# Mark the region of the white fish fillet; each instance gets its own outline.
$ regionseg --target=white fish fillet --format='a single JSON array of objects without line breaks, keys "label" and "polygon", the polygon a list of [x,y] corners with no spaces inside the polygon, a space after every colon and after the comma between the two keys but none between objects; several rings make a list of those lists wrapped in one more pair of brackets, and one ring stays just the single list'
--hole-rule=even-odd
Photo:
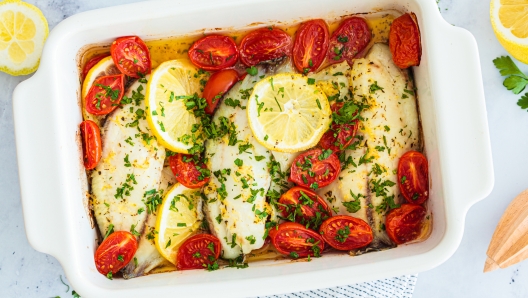
[{"label": "white fish fillet", "polygon": [[[222,258],[232,259],[259,248],[264,244],[265,222],[271,210],[265,199],[266,193],[270,186],[271,178],[267,168],[271,155],[268,150],[257,142],[254,138],[248,123],[246,110],[239,107],[234,108],[225,104],[227,98],[238,99],[242,106],[246,105],[247,99],[243,99],[240,91],[252,88],[259,79],[258,77],[264,74],[261,68],[256,76],[247,76],[244,81],[234,86],[225,96],[214,117],[214,122],[219,122],[220,117],[225,117],[236,126],[238,142],[233,146],[229,145],[228,135],[220,139],[206,141],[207,166],[213,172],[225,170],[231,171],[220,176],[212,175],[210,181],[203,191],[209,200],[206,204],[206,215],[212,233],[220,239],[223,251]],[[225,185],[226,197],[222,197],[221,193],[222,183]],[[237,158],[243,161],[242,167],[237,166],[234,162]],[[241,146],[246,145],[252,145],[244,150]],[[256,156],[264,158],[256,161]]]}]

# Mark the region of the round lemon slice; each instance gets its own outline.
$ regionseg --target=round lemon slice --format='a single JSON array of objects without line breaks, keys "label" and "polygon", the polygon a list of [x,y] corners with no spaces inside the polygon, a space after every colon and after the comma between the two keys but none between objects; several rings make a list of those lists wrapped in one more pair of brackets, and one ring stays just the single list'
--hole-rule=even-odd
[{"label": "round lemon slice", "polygon": [[190,189],[180,184],[176,184],[170,189],[164,197],[163,201],[158,210],[157,219],[155,230],[156,230],[155,241],[156,247],[160,254],[173,264],[176,264],[176,257],[178,249],[184,240],[191,236],[198,230],[201,225],[203,217],[202,212],[202,201],[199,189]]},{"label": "round lemon slice", "polygon": [[528,0],[492,0],[491,3],[490,16],[493,29],[499,41],[509,53],[520,61],[528,64]]},{"label": "round lemon slice", "polygon": [[5,0],[0,2],[0,71],[16,76],[29,74],[35,71],[38,67],[44,44],[49,32],[47,21],[41,11],[36,7],[27,3],[17,0]]},{"label": "round lemon slice", "polygon": [[188,97],[192,97],[195,93],[201,97],[199,69],[186,60],[171,60],[163,63],[154,70],[147,85],[146,92],[147,118],[150,128],[161,144],[170,150],[180,153],[188,153],[188,149],[193,146],[193,142],[200,133],[199,131],[193,131],[193,125],[198,123],[199,121],[192,111],[187,109]]},{"label": "round lemon slice", "polygon": [[254,136],[262,145],[271,150],[282,152],[299,152],[316,145],[331,123],[331,109],[327,98],[323,91],[315,83],[315,79],[298,74],[279,74],[264,79],[255,85],[253,92],[248,100],[247,109],[249,124]]}]

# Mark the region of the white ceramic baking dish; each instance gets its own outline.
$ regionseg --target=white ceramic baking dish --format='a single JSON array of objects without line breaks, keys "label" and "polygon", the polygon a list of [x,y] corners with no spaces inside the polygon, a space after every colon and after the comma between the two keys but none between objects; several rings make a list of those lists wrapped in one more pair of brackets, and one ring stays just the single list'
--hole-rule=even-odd
[{"label": "white ceramic baking dish", "polygon": [[[223,1],[161,0],[108,8],[75,15],[59,24],[50,35],[44,49],[39,70],[33,77],[21,83],[14,92],[14,113],[21,192],[27,237],[31,245],[38,251],[52,255],[60,261],[72,286],[84,297],[149,297],[166,295],[228,297],[266,295],[342,285],[428,270],[447,260],[457,248],[463,235],[465,215],[469,207],[489,194],[494,182],[484,97],[477,45],[470,33],[443,21],[434,0],[239,0]],[[422,243],[401,246],[395,249],[352,257],[344,255],[328,255],[310,262],[293,262],[287,261],[255,263],[245,270],[227,269],[210,272],[199,270],[159,274],[128,280],[118,279],[111,281],[98,273],[94,265],[93,256],[96,246],[96,232],[91,227],[85,207],[86,175],[82,166],[79,145],[79,124],[82,120],[78,100],[80,89],[78,67],[78,55],[83,47],[92,44],[109,43],[117,37],[134,34],[146,39],[179,36],[205,28],[242,28],[254,22],[268,23],[297,21],[310,18],[330,18],[351,13],[370,12],[387,9],[416,12],[421,30],[423,51],[421,66],[414,68],[426,149],[430,167],[431,192],[429,207],[434,217],[433,231],[430,237]]]}]

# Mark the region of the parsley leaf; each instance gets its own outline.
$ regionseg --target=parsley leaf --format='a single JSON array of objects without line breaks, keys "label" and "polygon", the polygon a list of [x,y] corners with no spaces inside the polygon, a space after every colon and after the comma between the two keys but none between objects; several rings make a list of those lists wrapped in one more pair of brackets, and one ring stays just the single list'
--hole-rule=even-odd
[{"label": "parsley leaf", "polygon": [[528,109],[528,93],[525,94],[525,95],[521,97],[517,103],[522,109]]},{"label": "parsley leaf", "polygon": [[[502,56],[492,60],[496,68],[499,69],[502,76],[509,76],[504,80],[503,84],[507,89],[511,91],[515,94],[521,93],[528,85],[528,76],[521,72],[512,59],[508,56]],[[528,92],[518,100],[517,105],[524,109],[528,109]]]}]

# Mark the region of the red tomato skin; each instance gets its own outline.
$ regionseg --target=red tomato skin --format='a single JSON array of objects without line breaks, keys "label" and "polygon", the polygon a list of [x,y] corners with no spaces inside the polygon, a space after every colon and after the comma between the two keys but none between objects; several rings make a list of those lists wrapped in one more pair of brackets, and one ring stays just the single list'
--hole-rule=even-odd
[{"label": "red tomato skin", "polygon": [[[364,18],[356,17],[351,17],[343,21],[332,35],[329,42],[329,46],[327,58],[332,63],[338,63],[346,60],[351,66],[354,60],[368,45],[371,39],[371,32]],[[347,41],[339,41],[345,37],[349,40]],[[335,48],[339,50],[341,54],[337,54]]]},{"label": "red tomato skin", "polygon": [[111,46],[111,53],[115,66],[124,74],[133,78],[139,78],[151,73],[151,59],[149,50],[143,40],[137,36],[127,36],[116,39]]},{"label": "red tomato skin", "polygon": [[83,153],[83,159],[86,170],[91,170],[95,168],[100,160],[102,156],[102,143],[101,139],[100,130],[97,124],[90,120],[85,120],[80,125]]},{"label": "red tomato skin", "polygon": [[[126,266],[131,260],[136,252],[138,247],[138,243],[135,236],[128,232],[124,231],[116,231],[108,236],[97,249],[94,257],[97,270],[102,274],[106,275],[111,271],[113,275]],[[118,260],[118,256],[123,256],[123,261]]]},{"label": "red tomato skin", "polygon": [[394,63],[400,68],[404,69],[413,66],[419,66],[422,53],[420,31],[416,19],[416,15],[413,13],[407,13],[394,20],[391,26],[389,36],[389,45],[393,58]]},{"label": "red tomato skin", "polygon": [[[359,120],[355,120],[348,124],[337,124],[333,123],[328,131],[325,132],[319,142],[319,146],[324,149],[329,149],[337,153],[347,148],[353,141],[357,132],[358,128]],[[331,105],[332,111],[337,113],[343,106],[343,103],[336,103]]]},{"label": "red tomato skin", "polygon": [[[210,234],[197,234],[185,240],[178,250],[176,266],[178,270],[202,269],[207,268],[203,265],[210,265],[214,263],[214,261],[209,260],[209,256],[213,256],[215,261],[219,258],[221,250],[221,244],[218,238]],[[214,253],[206,246],[210,243],[213,243],[214,249]],[[197,252],[200,252],[201,257],[196,257],[192,256]]]},{"label": "red tomato skin", "polygon": [[[323,62],[326,56],[328,50],[329,40],[329,30],[325,21],[320,19],[315,19],[302,23],[298,30],[297,30],[293,48],[293,61],[295,66],[299,72],[304,73],[316,71]],[[310,64],[310,58],[311,60],[311,67]]]},{"label": "red tomato skin", "polygon": [[226,69],[217,72],[211,75],[204,88],[203,94],[203,98],[207,99],[207,105],[205,111],[207,114],[212,115],[222,96],[230,90],[239,80],[238,71],[231,69]]},{"label": "red tomato skin", "polygon": [[[319,252],[322,253],[324,249],[324,239],[316,232],[306,228],[302,225],[298,223],[288,222],[280,224],[278,229],[271,238],[272,243],[278,252],[285,255],[290,255],[291,252],[296,252],[300,258],[309,256],[314,257],[315,255],[313,248],[316,242],[319,248]],[[306,242],[310,238],[314,238],[314,243]]]},{"label": "red tomato skin", "polygon": [[[323,222],[319,230],[320,233],[327,244],[338,250],[350,250],[364,247],[371,243],[373,239],[373,233],[371,228],[368,223],[360,219],[345,215],[339,215],[330,218]],[[349,226],[350,233],[346,239],[342,242],[336,239],[337,234],[337,230],[344,229],[345,226]]]},{"label": "red tomato skin", "polygon": [[[196,168],[197,164],[193,161],[184,162],[183,157],[192,158],[192,155],[187,155],[177,153],[179,154],[174,155],[169,158],[169,163],[172,171],[177,181],[182,184],[188,188],[194,189],[199,188],[206,184],[210,178],[206,177],[202,180],[197,179],[201,174]],[[206,165],[200,162],[200,167],[206,169]]]},{"label": "red tomato skin", "polygon": [[242,39],[240,46],[240,56],[242,63],[248,66],[253,66],[265,61],[275,60],[282,57],[291,55],[292,45],[292,39],[287,33],[280,29],[274,28],[263,28],[252,31]]},{"label": "red tomato skin", "polygon": [[[398,183],[400,191],[408,203],[420,205],[424,203],[428,199],[429,195],[428,160],[422,153],[415,151],[408,151],[400,159],[398,165]],[[405,181],[402,180],[405,175]]]},{"label": "red tomato skin", "polygon": [[[310,228],[318,228],[318,226],[313,226],[313,221],[316,217],[316,213],[319,212],[322,220],[332,216],[332,212],[328,205],[321,197],[311,190],[303,187],[295,186],[290,189],[279,198],[279,210],[281,211],[282,217],[287,218],[291,213],[295,211],[296,206],[300,204],[302,215],[297,215],[294,221]],[[301,191],[310,198],[313,202],[311,206],[300,203]]]},{"label": "red tomato skin", "polygon": [[[86,111],[91,114],[96,115],[103,115],[108,114],[117,108],[124,94],[125,75],[121,74],[119,75],[113,75],[100,77],[95,80],[86,97]],[[114,90],[119,90],[119,94],[117,99],[113,100],[110,97],[106,96],[106,90],[96,85],[98,84],[110,87]],[[100,103],[96,96],[97,94],[101,94],[101,98]],[[100,104],[99,108],[97,108],[98,101]]]},{"label": "red tomato skin", "polygon": [[210,35],[200,39],[193,44],[188,51],[188,55],[192,63],[199,68],[210,71],[215,71],[230,67],[236,64],[239,54],[239,52],[235,42],[231,37],[219,35]]},{"label": "red tomato skin", "polygon": [[[301,187],[311,188],[312,183],[316,182],[319,188],[329,185],[339,176],[340,170],[340,165],[338,157],[335,153],[330,154],[328,158],[322,161],[319,160],[319,156],[323,153],[320,148],[315,148],[299,155],[293,162],[290,175],[290,180]],[[308,171],[301,168],[304,163],[305,165],[305,157],[309,158],[312,163],[311,171],[315,173],[315,177],[310,177]],[[308,184],[304,182],[303,176],[307,180]],[[330,170],[325,177],[326,169]],[[298,167],[298,163],[302,165]]]},{"label": "red tomato skin", "polygon": [[387,215],[385,224],[387,233],[390,239],[397,244],[403,244],[407,242],[415,240],[420,236],[423,225],[423,221],[426,214],[426,209],[419,205],[409,204],[403,204],[398,208],[392,209]]},{"label": "red tomato skin", "polygon": [[94,66],[103,59],[111,55],[109,54],[111,53],[105,53],[98,55],[91,58],[85,65],[82,72],[82,80],[84,80],[84,79],[92,67]]}]

